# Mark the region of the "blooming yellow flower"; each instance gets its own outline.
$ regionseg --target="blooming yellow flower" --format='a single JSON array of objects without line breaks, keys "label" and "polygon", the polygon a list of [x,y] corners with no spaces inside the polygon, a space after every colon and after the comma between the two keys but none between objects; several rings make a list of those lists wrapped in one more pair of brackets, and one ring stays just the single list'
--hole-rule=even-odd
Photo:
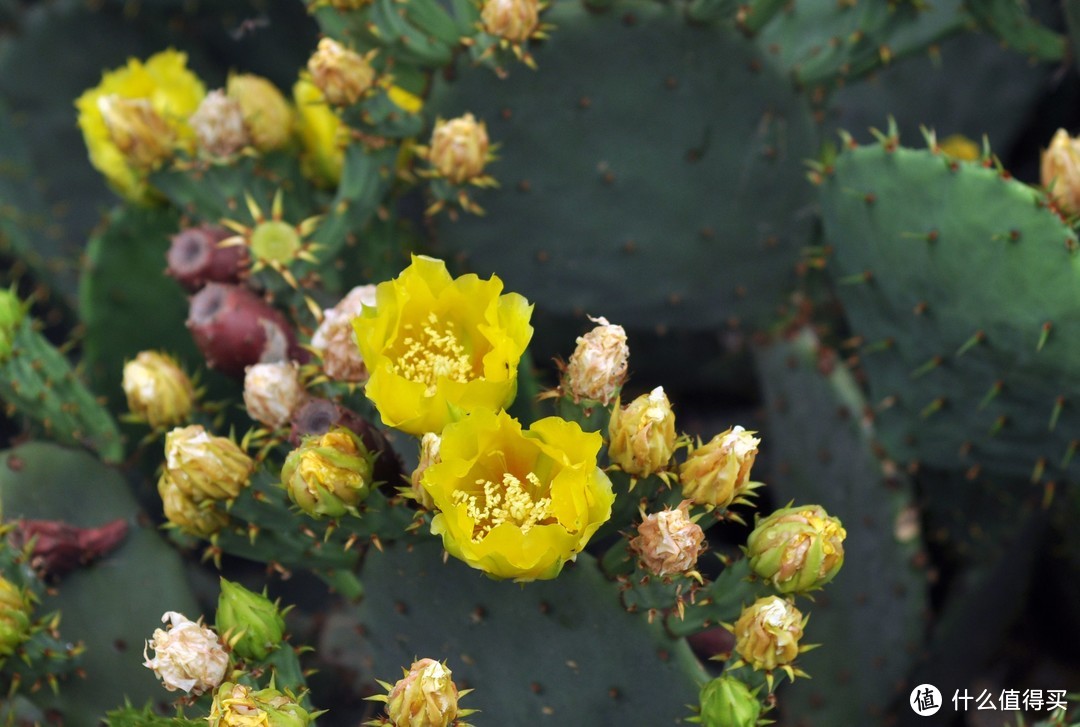
[{"label": "blooming yellow flower", "polygon": [[293,93],[298,115],[297,129],[303,148],[302,164],[305,174],[318,183],[333,187],[340,179],[344,163],[344,151],[349,139],[348,130],[328,103],[322,92],[305,74],[294,84]]},{"label": "blooming yellow flower", "polygon": [[421,480],[439,512],[432,521],[432,533],[442,536],[445,549],[454,556],[496,578],[523,581],[555,578],[567,560],[573,560],[600,526],[609,518],[614,497],[610,481],[595,462],[603,440],[599,433],[584,433],[578,424],[555,417],[542,418],[524,432],[519,422],[505,413],[479,409],[466,418],[448,426],[442,432],[439,463],[427,467]]},{"label": "blooming yellow flower", "polygon": [[511,402],[516,392],[518,363],[534,331],[529,323],[532,307],[523,296],[513,293],[502,294],[503,283],[496,275],[485,281],[471,274],[452,279],[441,260],[413,255],[412,263],[396,279],[377,285],[375,308],[366,307],[354,322],[360,351],[371,375],[364,391],[377,407],[384,424],[418,436],[428,432],[438,432],[460,414],[482,409],[499,410]]},{"label": "blooming yellow flower", "polygon": [[205,97],[205,88],[201,81],[186,68],[187,54],[169,48],[152,56],[145,62],[131,58],[123,68],[105,72],[99,85],[84,92],[75,102],[78,113],[78,124],[84,135],[92,165],[101,172],[116,191],[128,199],[145,200],[150,191],[145,178],[149,170],[135,165],[118,145],[102,111],[102,107],[110,108],[110,98],[147,101],[156,123],[163,122],[174,135],[177,146],[190,152],[194,148],[195,134],[186,121]]}]

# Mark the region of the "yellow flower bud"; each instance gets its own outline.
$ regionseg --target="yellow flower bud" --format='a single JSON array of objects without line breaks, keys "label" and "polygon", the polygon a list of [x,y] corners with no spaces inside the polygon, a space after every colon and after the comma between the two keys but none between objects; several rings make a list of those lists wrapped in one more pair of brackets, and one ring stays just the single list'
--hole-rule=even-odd
[{"label": "yellow flower bud", "polygon": [[0,577],[0,664],[8,656],[14,654],[17,648],[30,637],[32,604],[26,592],[3,577]]},{"label": "yellow flower bud", "polygon": [[333,105],[344,106],[354,104],[374,85],[376,73],[368,58],[349,49],[330,38],[323,38],[319,43],[316,51],[310,58],[307,65],[313,82],[319,87],[328,102]]},{"label": "yellow flower bud", "polygon": [[704,534],[702,528],[690,519],[688,511],[691,501],[684,501],[675,509],[668,509],[646,516],[637,528],[638,535],[630,541],[630,546],[638,555],[643,566],[649,571],[660,576],[684,573],[694,569],[703,546]]},{"label": "yellow flower bud", "polygon": [[975,161],[980,158],[981,152],[978,144],[965,136],[958,134],[952,134],[944,139],[939,143],[939,147],[943,153],[952,158],[963,161]]},{"label": "yellow flower bud", "polygon": [[462,184],[481,177],[489,156],[489,141],[486,126],[483,122],[478,122],[470,112],[462,116],[446,121],[441,119],[437,120],[431,139],[427,157],[440,175],[454,184]]},{"label": "yellow flower bud", "polygon": [[227,84],[227,95],[239,104],[242,112],[245,126],[254,146],[261,151],[270,151],[283,147],[291,137],[293,125],[293,114],[287,101],[278,89],[268,80],[259,76],[248,74],[234,74],[229,77]]},{"label": "yellow flower bud", "polygon": [[155,428],[178,425],[188,419],[195,401],[195,391],[191,381],[174,359],[162,353],[151,351],[143,351],[138,354],[135,359],[125,364],[123,371],[122,386],[126,396],[129,410],[137,417]]},{"label": "yellow flower bud", "polygon": [[784,508],[759,521],[747,541],[747,552],[751,569],[760,577],[771,582],[780,593],[802,593],[820,588],[831,580],[839,571],[844,559],[843,541],[847,534],[838,519],[831,517],[820,505]]},{"label": "yellow flower bud", "polygon": [[577,403],[584,399],[599,401],[606,406],[615,398],[626,379],[629,353],[626,333],[622,326],[612,325],[603,317],[590,319],[598,324],[595,328],[577,339],[577,346],[566,367],[563,379],[564,387]]},{"label": "yellow flower bud", "polygon": [[676,443],[675,419],[670,403],[662,387],[657,387],[647,395],[640,396],[624,408],[620,408],[617,401],[609,422],[609,435],[610,441],[608,453],[611,461],[633,476],[646,477],[665,468],[673,456]]},{"label": "yellow flower bud", "polygon": [[430,510],[434,508],[434,501],[422,484],[423,473],[431,466],[442,462],[440,455],[441,439],[439,435],[430,432],[423,435],[420,445],[420,453],[418,465],[411,475],[410,480],[412,497],[425,509]]},{"label": "yellow flower bud", "polygon": [[[170,623],[168,630],[156,629],[151,640],[144,647],[144,666],[153,670],[168,691],[182,690],[194,696],[198,696],[217,687],[224,678],[229,659],[216,633],[176,612],[165,612],[161,621]],[[148,658],[146,651],[151,648],[156,652],[154,658]]]},{"label": "yellow flower bud", "polygon": [[306,437],[301,446],[291,452],[286,459],[281,474],[283,483],[291,500],[304,511],[313,516],[341,517],[347,513],[357,514],[357,506],[369,495],[372,478],[372,458],[358,436],[349,430],[339,427],[320,436]]},{"label": "yellow flower bud", "polygon": [[112,142],[131,166],[144,172],[154,169],[173,156],[173,148],[177,140],[176,133],[154,109],[149,100],[124,98],[114,94],[98,98],[98,108]]},{"label": "yellow flower bud", "polygon": [[1067,214],[1080,214],[1080,139],[1074,139],[1063,129],[1059,129],[1055,134],[1048,149],[1043,152],[1041,160],[1041,184],[1048,189],[1057,205]]},{"label": "yellow flower bud", "polygon": [[696,503],[725,509],[750,489],[750,472],[758,452],[759,439],[741,426],[735,426],[715,436],[707,443],[692,450],[684,463],[680,466],[679,475],[683,490],[682,494]]},{"label": "yellow flower bud", "polygon": [[481,16],[485,32],[503,39],[511,43],[525,43],[539,26],[539,0],[484,0]]},{"label": "yellow flower bud", "polygon": [[801,613],[792,603],[777,596],[770,596],[759,599],[744,610],[734,625],[735,649],[745,662],[755,669],[770,671],[777,667],[792,664],[799,652],[799,644],[806,621]]},{"label": "yellow flower bud", "polygon": [[248,484],[255,465],[253,461],[238,445],[228,438],[211,436],[200,424],[174,429],[166,435],[165,445],[166,457],[166,470],[174,482],[186,496],[197,502],[205,499],[220,500],[235,498]]},{"label": "yellow flower bud", "polygon": [[393,727],[449,727],[458,716],[458,690],[452,679],[452,673],[445,665],[429,658],[425,658],[413,663],[406,675],[392,687],[387,697],[387,712]]},{"label": "yellow flower bud", "polygon": [[163,511],[167,520],[182,531],[199,537],[208,538],[226,527],[229,522],[228,516],[217,508],[214,500],[204,500],[198,503],[186,494],[166,471],[160,477],[158,483],[158,492],[163,504]]},{"label": "yellow flower bud", "polygon": [[292,414],[305,400],[305,390],[300,382],[298,370],[293,362],[255,363],[248,367],[245,374],[243,398],[247,412],[254,419],[272,429],[276,429],[288,422]]},{"label": "yellow flower bud", "polygon": [[251,143],[244,121],[244,115],[240,104],[235,100],[228,97],[223,90],[219,89],[210,92],[203,100],[188,122],[195,132],[200,149],[212,157],[226,157],[235,154]]},{"label": "yellow flower bud", "polygon": [[366,285],[353,288],[335,307],[324,311],[324,318],[312,337],[311,346],[321,355],[324,374],[336,381],[359,383],[367,381],[369,373],[357,345],[352,320],[362,314],[364,306],[374,308],[376,303],[376,285]]},{"label": "yellow flower bud", "polygon": [[291,694],[272,688],[255,690],[247,686],[230,682],[223,682],[215,693],[210,713],[206,719],[211,727],[305,727],[312,723],[318,713],[312,714],[302,707]]}]

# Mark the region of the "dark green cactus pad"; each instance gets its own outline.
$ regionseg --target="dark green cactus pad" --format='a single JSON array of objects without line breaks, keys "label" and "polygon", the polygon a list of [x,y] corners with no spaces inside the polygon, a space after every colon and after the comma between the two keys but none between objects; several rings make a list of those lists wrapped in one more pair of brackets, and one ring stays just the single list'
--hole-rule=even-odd
[{"label": "dark green cactus pad", "polygon": [[86,327],[83,357],[90,377],[99,392],[107,396],[115,411],[126,411],[124,394],[120,386],[124,363],[145,349],[165,350],[179,359],[189,371],[195,371],[203,360],[184,324],[188,311],[187,297],[179,285],[165,274],[169,236],[179,231],[180,217],[173,210],[163,207],[126,206],[113,211],[88,243],[87,260],[80,285],[80,311]]},{"label": "dark green cactus pad", "polygon": [[1075,232],[1046,206],[1045,195],[987,164],[951,161],[935,151],[900,148],[894,136],[875,145],[844,150],[825,174],[820,188],[826,236],[835,253],[828,266],[852,328],[862,346],[858,358],[867,375],[878,434],[892,457],[943,469],[1045,480],[1076,479],[1077,466],[1072,455],[1080,440],[1080,318],[1080,263]]},{"label": "dark green cactus pad", "polygon": [[461,705],[481,710],[477,724],[548,724],[576,727],[610,724],[664,725],[677,723],[691,714],[687,705],[696,704],[698,686],[708,678],[683,641],[667,638],[658,624],[649,626],[643,616],[623,612],[616,587],[601,575],[594,559],[583,554],[554,581],[521,585],[493,581],[453,559],[444,565],[439,542],[424,537],[409,545],[405,540],[369,553],[361,577],[370,587],[355,616],[337,618],[339,628],[327,629],[319,654],[360,670],[359,683],[375,691],[374,678],[394,683],[415,658],[445,659],[459,688],[476,688]]},{"label": "dark green cactus pad", "polygon": [[805,606],[810,616],[805,641],[823,646],[800,657],[800,665],[813,677],[782,688],[779,696],[782,711],[791,718],[790,723],[815,727],[880,724],[922,646],[928,597],[926,564],[911,481],[901,473],[886,473],[871,448],[871,436],[864,418],[865,403],[853,375],[821,349],[811,333],[803,332],[790,339],[757,349],[757,359],[768,405],[768,421],[762,432],[763,446],[776,466],[768,487],[777,503],[819,504],[842,521],[846,529],[845,562],[839,574]]},{"label": "dark green cactus pad", "polygon": [[581,3],[559,0],[541,18],[558,27],[535,53],[537,72],[517,64],[502,81],[486,69],[461,69],[459,81],[439,85],[429,106],[444,119],[470,111],[485,122],[500,159],[488,167],[502,188],[475,195],[487,216],[439,217],[438,234],[449,253],[466,253],[469,266],[483,275],[497,270],[509,286],[553,313],[602,315],[627,327],[708,328],[727,321],[758,325],[770,319],[794,279],[799,247],[811,224],[805,210],[811,195],[801,176],[802,159],[812,153],[814,133],[805,103],[764,53],[732,29],[688,25],[677,8],[632,0],[599,15],[590,12]]},{"label": "dark green cactus pad", "polygon": [[127,518],[130,531],[119,548],[101,560],[66,576],[56,589],[57,594],[44,597],[40,609],[61,611],[60,633],[67,639],[84,642],[87,648],[80,660],[87,677],[63,681],[59,697],[43,690],[32,697],[42,708],[59,710],[68,727],[94,727],[104,713],[129,699],[135,704],[169,702],[171,696],[142,664],[142,644],[160,624],[164,611],[179,611],[193,619],[199,615],[178,556],[151,527],[141,524],[141,516],[121,473],[99,463],[89,454],[42,443],[30,443],[0,454],[0,499],[6,519],[20,518],[61,520],[82,527],[97,527],[117,518]]}]

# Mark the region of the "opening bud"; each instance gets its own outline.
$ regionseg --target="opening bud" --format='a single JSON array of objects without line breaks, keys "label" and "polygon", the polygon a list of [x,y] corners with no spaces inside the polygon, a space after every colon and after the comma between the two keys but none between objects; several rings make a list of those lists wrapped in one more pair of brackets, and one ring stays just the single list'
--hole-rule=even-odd
[{"label": "opening bud", "polygon": [[134,360],[126,363],[123,370],[122,385],[129,409],[134,416],[155,428],[175,426],[187,420],[194,406],[196,393],[191,381],[174,359],[164,353],[152,351],[141,351]]},{"label": "opening bud", "polygon": [[210,157],[230,157],[252,143],[244,121],[243,109],[238,102],[226,95],[225,91],[219,89],[209,92],[189,119],[189,125],[194,129],[200,150]]},{"label": "opening bud", "polygon": [[537,29],[539,22],[539,0],[487,0],[483,3],[481,18],[485,32],[498,37],[510,43],[517,44],[525,43]]},{"label": "opening bud", "polygon": [[312,713],[303,708],[292,694],[280,691],[272,687],[259,690],[243,685],[224,681],[215,693],[208,721],[210,727],[305,727],[313,723],[318,713]]},{"label": "opening bud", "polygon": [[747,502],[744,498],[751,490],[750,473],[758,452],[759,439],[753,436],[755,432],[748,431],[739,425],[715,436],[707,443],[692,450],[679,470],[684,496],[699,504],[720,508],[725,508],[736,502]]},{"label": "opening bud", "polygon": [[769,516],[758,521],[747,542],[747,552],[752,570],[782,593],[803,593],[818,589],[833,579],[842,566],[844,558],[843,542],[847,534],[839,520],[830,516],[820,505],[782,508]]},{"label": "opening bud", "polygon": [[[175,612],[165,612],[161,622],[170,622],[167,629],[156,629],[144,648],[144,666],[152,669],[168,691],[181,690],[196,696],[212,690],[223,681],[228,664],[228,656],[214,631],[188,619],[182,614]],[[155,652],[154,658],[148,658],[146,651],[152,648]]]},{"label": "opening bud", "polygon": [[255,466],[253,460],[232,439],[211,436],[200,424],[173,429],[166,435],[165,446],[166,460],[165,469],[170,478],[186,496],[197,502],[203,500],[223,500],[235,498],[248,484]]},{"label": "opening bud", "polygon": [[603,317],[590,319],[598,324],[595,328],[577,339],[577,346],[565,368],[563,376],[563,389],[573,397],[576,404],[583,399],[598,401],[606,406],[617,396],[626,379],[629,353],[626,333],[622,326],[612,325]]},{"label": "opening bud", "polygon": [[489,159],[490,147],[486,125],[482,122],[478,122],[470,112],[463,116],[448,120],[437,119],[426,156],[439,175],[455,184],[462,184],[482,177],[484,168]]},{"label": "opening bud", "polygon": [[627,473],[639,477],[646,477],[665,468],[673,456],[676,444],[675,418],[671,405],[662,387],[657,387],[647,395],[640,396],[625,407],[620,408],[617,400],[609,424],[609,435],[610,441],[608,453],[611,460]]},{"label": "opening bud", "polygon": [[742,613],[734,625],[733,632],[736,640],[735,649],[742,659],[754,669],[770,671],[778,667],[788,667],[800,652],[799,641],[802,637],[806,620],[798,609],[791,602],[777,596],[770,596],[759,599],[752,605],[743,609]]},{"label": "opening bud", "polygon": [[687,500],[680,503],[676,509],[667,509],[644,517],[637,529],[638,535],[630,541],[631,548],[637,553],[642,564],[647,570],[659,576],[664,576],[692,571],[703,548],[704,533],[701,527],[689,517],[688,510],[691,503]]},{"label": "opening bud", "polygon": [[141,171],[150,171],[172,157],[177,138],[175,132],[155,110],[149,100],[125,98],[115,95],[109,95],[98,98],[98,107],[107,128],[111,140],[131,166]]},{"label": "opening bud", "polygon": [[377,73],[370,63],[372,54],[362,55],[347,48],[331,38],[322,38],[319,43],[315,52],[310,58],[307,65],[313,81],[320,89],[329,103],[338,106],[347,106],[355,103],[373,87]]},{"label": "opening bud", "polygon": [[321,355],[324,373],[332,380],[351,383],[362,383],[368,380],[369,374],[356,342],[352,321],[362,313],[364,306],[376,307],[375,285],[365,285],[353,288],[337,305],[324,311],[324,318],[312,337],[311,346]]},{"label": "opening bud", "polygon": [[282,469],[282,481],[290,499],[305,512],[313,516],[341,517],[347,513],[358,515],[357,507],[368,495],[371,487],[373,458],[359,436],[346,428],[335,428],[322,435],[305,438],[299,447],[289,454]]},{"label": "opening bud", "polygon": [[260,151],[270,151],[283,147],[290,139],[293,127],[293,113],[286,99],[270,81],[260,76],[249,74],[232,74],[227,81],[227,96],[238,104],[241,110],[245,127],[253,145]]},{"label": "opening bud", "polygon": [[297,367],[293,362],[258,363],[247,368],[245,376],[243,397],[246,409],[250,417],[272,429],[277,429],[288,423],[293,413],[305,400],[305,390],[300,381]]}]

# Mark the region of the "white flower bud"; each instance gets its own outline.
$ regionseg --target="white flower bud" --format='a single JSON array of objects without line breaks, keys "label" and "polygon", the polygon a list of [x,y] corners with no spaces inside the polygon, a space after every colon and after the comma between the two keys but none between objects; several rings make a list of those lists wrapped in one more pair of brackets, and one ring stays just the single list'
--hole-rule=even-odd
[{"label": "white flower bud", "polygon": [[272,429],[276,429],[288,422],[292,414],[304,400],[305,391],[300,382],[297,367],[291,362],[253,364],[246,369],[243,398],[248,414],[257,421]]},{"label": "white flower bud", "polygon": [[[152,669],[168,691],[182,690],[195,696],[214,690],[224,679],[228,664],[228,656],[216,633],[176,612],[165,612],[161,622],[170,622],[170,629],[155,629],[152,639],[144,648],[144,666]],[[147,648],[153,648],[155,655],[151,660],[147,655]]]},{"label": "white flower bud", "polygon": [[352,321],[362,313],[363,306],[374,307],[376,302],[375,285],[366,285],[353,288],[335,307],[324,311],[324,319],[313,336],[311,345],[322,357],[324,371],[328,377],[336,381],[356,383],[364,383],[368,377],[368,372],[356,342]]},{"label": "white flower bud", "polygon": [[589,318],[598,325],[583,336],[577,338],[577,346],[566,367],[564,379],[564,385],[576,402],[585,399],[598,401],[606,406],[616,396],[626,379],[629,351],[626,332],[621,326],[611,324],[603,317]]},{"label": "white flower bud", "polygon": [[250,144],[251,140],[245,127],[242,108],[237,101],[228,97],[223,90],[217,89],[207,94],[195,112],[189,119],[189,125],[194,129],[201,149],[211,156],[218,157],[231,156]]}]

